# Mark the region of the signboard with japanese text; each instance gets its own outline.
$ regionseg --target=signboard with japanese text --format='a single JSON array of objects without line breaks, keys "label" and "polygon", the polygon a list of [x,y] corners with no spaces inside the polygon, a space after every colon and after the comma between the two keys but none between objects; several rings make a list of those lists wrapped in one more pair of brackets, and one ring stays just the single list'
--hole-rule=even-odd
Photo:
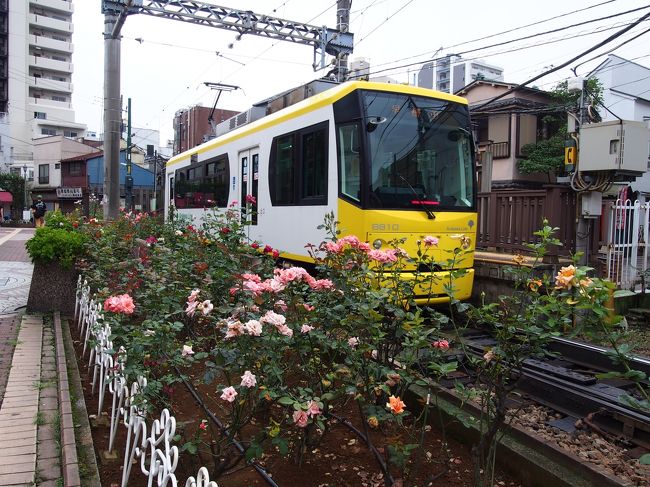
[{"label": "signboard with japanese text", "polygon": [[57,197],[61,199],[69,198],[72,199],[78,199],[82,197],[82,187],[60,187],[56,189]]}]

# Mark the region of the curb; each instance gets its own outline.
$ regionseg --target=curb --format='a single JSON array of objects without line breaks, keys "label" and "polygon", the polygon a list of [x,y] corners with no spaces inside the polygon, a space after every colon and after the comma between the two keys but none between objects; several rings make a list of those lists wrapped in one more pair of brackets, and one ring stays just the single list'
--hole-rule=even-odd
[{"label": "curb", "polygon": [[[60,326],[69,370],[69,385],[75,400],[72,404],[75,418],[77,422],[75,427],[78,461],[82,466],[80,469],[81,487],[101,487],[99,472],[95,454],[95,450],[83,392],[83,387],[78,367],[72,339],[70,333],[69,326]],[[58,311],[56,314],[60,324],[60,314]]]},{"label": "curb", "polygon": [[56,347],[56,360],[58,376],[58,390],[59,404],[61,416],[61,450],[62,454],[61,465],[61,469],[63,473],[64,485],[67,487],[80,487],[81,484],[76,446],[74,425],[69,387],[65,348],[63,338],[60,313],[58,311],[54,313],[54,327]]}]

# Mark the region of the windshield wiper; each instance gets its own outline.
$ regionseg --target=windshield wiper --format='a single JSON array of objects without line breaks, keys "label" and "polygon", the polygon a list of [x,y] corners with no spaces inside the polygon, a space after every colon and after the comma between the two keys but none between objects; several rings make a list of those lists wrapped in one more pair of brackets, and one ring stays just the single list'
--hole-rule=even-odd
[{"label": "windshield wiper", "polygon": [[404,182],[405,182],[412,192],[415,195],[416,199],[411,201],[411,202],[419,205],[421,209],[425,212],[430,220],[434,220],[435,216],[433,212],[426,206],[424,202],[421,198],[427,195],[420,195],[413,187],[408,180],[404,178],[400,173],[394,173]]}]

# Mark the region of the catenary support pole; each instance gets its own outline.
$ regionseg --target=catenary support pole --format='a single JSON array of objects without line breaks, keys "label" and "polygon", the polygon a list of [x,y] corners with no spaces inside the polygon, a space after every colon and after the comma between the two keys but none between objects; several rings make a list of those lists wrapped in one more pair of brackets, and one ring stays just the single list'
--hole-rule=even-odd
[{"label": "catenary support pole", "polygon": [[120,93],[120,84],[121,42],[119,34],[113,38],[112,32],[119,16],[107,11],[105,18],[104,40],[105,44],[104,57],[104,182],[103,211],[104,219],[115,219],[119,213],[120,195],[119,163],[120,122],[121,118]]},{"label": "catenary support pole", "polygon": [[[352,0],[337,0],[337,30],[342,33],[349,33],[350,12]],[[349,54],[345,52],[338,53],[336,58],[337,66],[337,81],[342,82],[347,79],[348,71],[348,60]]]}]

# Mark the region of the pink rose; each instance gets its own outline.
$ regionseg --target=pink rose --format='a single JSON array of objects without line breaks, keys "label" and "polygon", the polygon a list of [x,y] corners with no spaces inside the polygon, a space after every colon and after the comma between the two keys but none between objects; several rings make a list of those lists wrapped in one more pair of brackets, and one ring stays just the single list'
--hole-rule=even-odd
[{"label": "pink rose", "polygon": [[260,336],[262,333],[262,325],[259,321],[255,320],[250,320],[244,324],[244,328],[249,335],[254,336]]},{"label": "pink rose", "polygon": [[187,307],[185,311],[186,314],[191,317],[193,316],[196,310],[199,303],[196,301],[188,301],[187,303]]},{"label": "pink rose", "polygon": [[423,239],[425,247],[437,246],[439,242],[439,239],[436,237],[431,236],[427,236]]},{"label": "pink rose", "polygon": [[248,370],[240,377],[242,378],[241,385],[243,387],[245,387],[250,388],[255,386],[257,382],[256,381],[256,376],[249,371]]},{"label": "pink rose", "polygon": [[313,330],[314,328],[315,327],[305,324],[303,324],[301,328],[301,333],[306,334]]},{"label": "pink rose", "polygon": [[300,410],[293,412],[293,418],[294,422],[298,427],[303,428],[307,426],[308,422],[308,416],[306,412],[301,410]]},{"label": "pink rose", "polygon": [[322,412],[319,406],[316,402],[312,400],[307,405],[307,412],[308,416],[313,417],[318,415]]},{"label": "pink rose", "polygon": [[220,397],[221,399],[232,403],[235,399],[235,398],[238,394],[234,387],[231,386],[224,389],[223,388],[222,394]]},{"label": "pink rose", "polygon": [[285,324],[286,320],[285,316],[278,314],[273,311],[269,310],[265,315],[260,318],[260,322],[265,323],[263,322],[273,325],[277,327]]}]

